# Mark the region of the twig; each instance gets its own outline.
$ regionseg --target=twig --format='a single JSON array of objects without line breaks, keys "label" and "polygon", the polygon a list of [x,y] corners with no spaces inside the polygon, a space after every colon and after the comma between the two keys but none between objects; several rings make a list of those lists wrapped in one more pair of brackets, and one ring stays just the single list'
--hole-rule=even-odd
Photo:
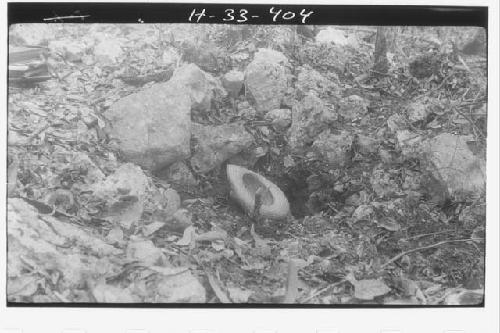
[{"label": "twig", "polygon": [[426,246],[420,247],[405,251],[395,256],[379,267],[382,269],[386,267],[390,264],[394,262],[402,257],[407,254],[415,252],[432,248],[440,246],[447,243],[459,242],[478,241],[484,241],[484,238],[470,238],[466,239],[463,239],[447,240]]},{"label": "twig", "polygon": [[406,240],[410,240],[417,239],[423,237],[437,235],[452,232],[457,231],[455,230],[445,230],[443,231],[436,232],[430,233],[420,234],[412,236],[408,238],[406,238]]},{"label": "twig", "polygon": [[305,303],[318,296],[322,294],[331,288],[332,288],[345,282],[347,282],[347,280],[346,279],[342,279],[342,280],[333,284],[327,286],[317,291],[311,295],[304,299],[300,302],[301,304]]}]

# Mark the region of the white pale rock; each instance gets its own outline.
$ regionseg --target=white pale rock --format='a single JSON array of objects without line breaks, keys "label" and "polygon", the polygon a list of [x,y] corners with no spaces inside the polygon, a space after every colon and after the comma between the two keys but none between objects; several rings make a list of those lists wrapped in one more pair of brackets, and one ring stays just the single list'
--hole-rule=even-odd
[{"label": "white pale rock", "polygon": [[425,120],[429,113],[428,107],[423,103],[419,101],[418,101],[411,103],[406,109],[407,116],[411,123],[415,123],[416,122]]},{"label": "white pale rock", "polygon": [[159,177],[167,180],[171,183],[176,185],[187,186],[197,186],[198,182],[193,175],[186,163],[181,161],[182,162],[177,162],[173,164],[167,168],[161,171],[158,175]]},{"label": "white pale rock", "polygon": [[303,148],[308,146],[316,139],[319,134],[329,127],[338,117],[336,112],[330,107],[325,105],[325,104],[315,93],[311,93],[292,107],[292,123],[290,129],[290,145],[293,150],[297,152],[301,152]]},{"label": "white pale rock", "polygon": [[106,129],[111,139],[115,141],[124,158],[149,170],[158,170],[190,156],[191,118],[191,101],[188,93],[170,82],[156,84],[145,90],[125,97],[114,103],[104,114],[109,121]]},{"label": "white pale rock", "polygon": [[413,158],[418,157],[421,151],[421,146],[424,140],[423,137],[416,133],[412,132],[408,130],[400,130],[396,132],[397,146],[401,151],[403,157],[408,158]]},{"label": "white pale rock", "polygon": [[387,124],[391,132],[396,132],[405,128],[406,126],[406,122],[404,118],[401,115],[397,114],[392,114],[387,120]]},{"label": "white pale rock", "polygon": [[173,189],[169,188],[164,191],[163,196],[165,200],[164,211],[165,215],[170,216],[174,215],[174,214],[179,208],[181,203],[181,199],[178,193]]},{"label": "white pale rock", "polygon": [[327,130],[318,135],[312,146],[315,151],[327,161],[330,165],[335,166],[342,167],[346,165],[350,160],[350,151],[352,146],[353,140],[352,136],[347,132],[342,132],[339,134],[334,134]]},{"label": "white pale rock", "polygon": [[338,78],[332,71],[332,76],[334,76],[334,81],[330,80],[314,69],[306,65],[299,68],[297,79],[295,86],[296,88],[301,94],[306,95],[312,91],[316,92],[320,96],[324,96],[331,95],[335,96],[340,95],[340,91]]},{"label": "white pale rock", "polygon": [[292,113],[290,109],[273,109],[266,114],[265,118],[270,121],[271,121],[273,126],[283,129],[289,127],[291,123]]},{"label": "white pale rock", "polygon": [[354,35],[349,35],[347,31],[341,30],[331,27],[320,31],[316,36],[316,42],[328,44],[331,43],[341,46],[350,46],[355,48],[359,46],[359,42]]},{"label": "white pale rock", "polygon": [[142,170],[141,168],[131,163],[126,163],[118,168],[115,172],[99,183],[95,183],[93,187],[95,195],[101,197],[111,196],[112,197],[121,194],[133,195],[140,198],[144,198],[148,189],[148,178]]},{"label": "white pale rock", "polygon": [[203,173],[207,172],[215,168],[231,157],[250,147],[253,142],[253,136],[248,133],[243,125],[234,123],[232,124],[225,124],[217,126],[206,126],[193,123],[193,136],[195,143],[195,147],[191,161],[191,165],[195,171]]},{"label": "white pale rock", "polygon": [[268,111],[280,107],[282,100],[285,95],[288,86],[287,69],[288,62],[285,56],[279,52],[267,49],[259,49],[255,56],[254,60],[248,65],[245,71],[245,83],[247,90],[251,95],[255,101],[255,106],[258,112],[263,112]]},{"label": "white pale rock", "polygon": [[191,100],[191,106],[193,110],[197,110],[206,111],[210,109],[212,99],[218,95],[225,96],[226,92],[219,81],[211,75],[202,70],[194,64],[186,64],[177,69],[170,80],[169,83],[179,91],[178,94],[187,94]]},{"label": "white pale rock", "polygon": [[447,187],[450,194],[457,196],[477,195],[481,195],[485,192],[486,186],[486,178],[485,161],[475,156],[467,146],[467,137],[447,133],[443,133],[430,140],[424,149],[427,157],[430,170],[436,178],[442,180]]},{"label": "white pale rock", "polygon": [[155,301],[162,303],[206,303],[206,292],[203,286],[199,281],[189,270],[180,274],[168,276],[163,276],[159,281],[155,283]]},{"label": "white pale rock", "polygon": [[363,98],[357,95],[352,95],[345,98],[342,98],[339,102],[339,108],[338,113],[343,117],[350,120],[353,120],[366,114],[368,110],[369,102]]},{"label": "white pale rock", "polygon": [[361,154],[368,154],[375,153],[379,150],[378,149],[380,143],[379,140],[372,138],[372,137],[360,134],[359,136],[358,134],[358,140],[357,142],[359,150]]}]

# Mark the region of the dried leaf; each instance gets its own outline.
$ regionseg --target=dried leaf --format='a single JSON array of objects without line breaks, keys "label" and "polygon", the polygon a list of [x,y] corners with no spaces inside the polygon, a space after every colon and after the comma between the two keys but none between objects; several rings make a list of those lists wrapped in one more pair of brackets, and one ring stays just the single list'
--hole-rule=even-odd
[{"label": "dried leaf", "polygon": [[360,280],[354,282],[355,291],[354,296],[361,300],[372,300],[376,297],[384,295],[391,291],[391,290],[383,281],[379,280],[375,280]]},{"label": "dried leaf", "polygon": [[211,287],[218,298],[222,303],[232,303],[225,292],[222,289],[220,285],[220,281],[212,274],[207,272],[207,277]]},{"label": "dried leaf", "polygon": [[375,222],[378,226],[390,231],[396,231],[400,230],[401,227],[399,223],[393,219],[392,218],[388,218],[381,221],[379,220],[375,221]]},{"label": "dried leaf", "polygon": [[192,248],[196,247],[194,246],[196,238],[196,231],[194,227],[190,226],[184,230],[183,237],[175,243],[177,244],[175,245],[184,246],[188,246],[188,245]]},{"label": "dried leaf", "polygon": [[142,229],[142,234],[147,237],[151,236],[153,234],[160,229],[165,225],[165,223],[157,221],[156,221],[144,226]]},{"label": "dried leaf", "polygon": [[227,232],[221,229],[217,230],[215,230],[204,233],[196,236],[196,241],[200,242],[204,241],[208,241],[225,240],[227,237]]}]

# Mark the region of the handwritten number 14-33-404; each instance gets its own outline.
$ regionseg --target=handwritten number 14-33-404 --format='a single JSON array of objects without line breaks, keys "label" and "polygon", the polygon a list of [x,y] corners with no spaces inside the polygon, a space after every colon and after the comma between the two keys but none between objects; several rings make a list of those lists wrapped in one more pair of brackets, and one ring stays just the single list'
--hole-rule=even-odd
[{"label": "handwritten number 14-33-404", "polygon": [[[269,10],[269,14],[272,15],[272,22],[282,22],[294,20],[300,20],[300,23],[305,24],[307,19],[313,14],[313,11],[308,11],[304,9],[297,13],[293,11],[283,11],[282,9],[278,9],[272,6]],[[239,23],[243,23],[261,17],[258,15],[253,15],[246,9],[241,9],[237,10],[229,8],[224,11],[224,16],[222,19],[223,22],[227,22],[229,23],[234,22]],[[188,19],[189,22],[194,22],[198,23],[204,18],[213,19],[217,17],[214,15],[209,15],[205,9],[197,10],[198,9],[193,9]]]}]

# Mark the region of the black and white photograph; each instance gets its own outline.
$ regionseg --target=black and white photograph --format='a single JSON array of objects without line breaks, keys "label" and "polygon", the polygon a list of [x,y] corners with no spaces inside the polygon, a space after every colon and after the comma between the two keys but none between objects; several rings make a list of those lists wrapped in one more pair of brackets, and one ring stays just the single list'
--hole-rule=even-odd
[{"label": "black and white photograph", "polygon": [[[8,33],[7,170],[7,303],[40,306],[46,304],[166,306],[231,306],[377,307],[484,306],[485,291],[486,182],[488,98],[487,28],[477,26],[390,26],[309,24],[307,10],[292,13],[303,20],[297,24],[77,23],[73,21],[11,24]],[[234,19],[244,19],[245,12],[233,11]],[[193,9],[193,22],[202,17]]]}]

